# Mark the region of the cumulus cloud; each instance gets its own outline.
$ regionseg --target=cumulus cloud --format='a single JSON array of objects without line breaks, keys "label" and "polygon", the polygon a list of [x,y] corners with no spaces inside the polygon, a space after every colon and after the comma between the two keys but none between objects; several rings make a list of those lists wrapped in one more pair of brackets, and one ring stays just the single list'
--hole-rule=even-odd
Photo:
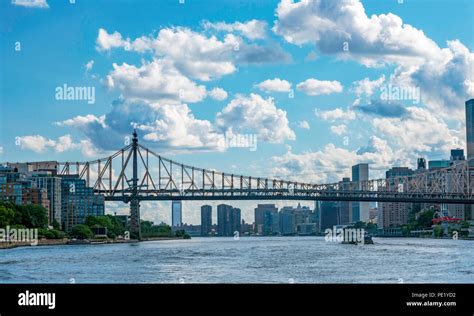
[{"label": "cumulus cloud", "polygon": [[437,153],[444,154],[454,147],[464,147],[464,138],[460,131],[450,129],[445,122],[430,111],[419,107],[412,106],[406,108],[407,114],[401,117],[373,118],[373,125],[377,132],[386,137],[392,142],[409,154],[414,152],[419,154],[428,153],[435,154]]},{"label": "cumulus cloud", "polygon": [[[441,49],[421,31],[408,24],[404,24],[401,18],[391,13],[375,15],[368,17],[362,3],[357,0],[344,0],[336,2],[330,0],[293,2],[292,0],[282,0],[279,4],[276,11],[277,18],[273,30],[276,34],[281,35],[287,42],[299,45],[310,43],[315,44],[324,54],[331,54],[346,55],[357,60],[366,65],[371,66],[386,62],[411,63],[418,58],[436,57]],[[345,41],[348,45],[348,54],[343,50]]]},{"label": "cumulus cloud", "polygon": [[109,33],[104,29],[100,28],[96,42],[98,51],[108,51],[115,48],[119,48],[140,53],[152,51],[155,59],[163,59],[185,76],[203,81],[209,81],[236,72],[236,63],[253,64],[283,62],[290,60],[288,53],[283,52],[279,45],[265,46],[245,43],[242,38],[233,34],[225,34],[222,40],[213,35],[207,36],[184,27],[162,28],[156,36],[143,36],[133,40],[123,37],[119,32]]},{"label": "cumulus cloud", "polygon": [[50,139],[40,135],[36,135],[16,136],[16,143],[24,150],[29,150],[33,151],[37,153],[44,153],[49,149],[53,149],[57,153],[62,153],[67,151],[79,149],[85,157],[90,157],[98,152],[93,147],[87,140],[83,140],[78,143],[74,143],[71,135],[68,134],[61,136],[56,140]]},{"label": "cumulus cloud", "polygon": [[220,112],[216,115],[216,124],[222,131],[229,130],[238,133],[257,133],[259,141],[267,141],[273,143],[280,143],[286,140],[295,140],[295,133],[289,126],[289,124],[286,111],[277,108],[272,98],[263,99],[260,95],[251,93],[250,96],[238,95]]},{"label": "cumulus cloud", "polygon": [[325,121],[330,121],[332,122],[340,120],[345,121],[355,120],[356,119],[356,115],[354,111],[350,109],[345,110],[341,108],[336,108],[332,110],[322,111],[321,111],[317,109],[315,111],[315,115]]},{"label": "cumulus cloud", "polygon": [[309,124],[306,120],[303,120],[298,122],[298,127],[302,129],[308,129],[308,130],[310,129],[310,125]]},{"label": "cumulus cloud", "polygon": [[222,101],[228,98],[228,94],[224,89],[217,87],[215,88],[214,88],[209,92],[209,96],[213,99],[217,100],[218,101]]},{"label": "cumulus cloud", "polygon": [[[368,67],[377,67],[385,65],[396,65],[395,71],[390,80],[394,85],[420,87],[423,101],[426,106],[448,119],[462,119],[464,101],[472,96],[474,58],[474,54],[458,40],[447,41],[447,48],[441,48],[421,30],[403,22],[399,16],[391,13],[367,16],[363,4],[358,0],[344,0],[336,2],[329,0],[312,0],[296,2],[289,0],[281,0],[276,11],[277,19],[272,29],[277,34],[283,37],[288,42],[298,45],[313,44],[323,53],[332,55],[344,59],[352,59]],[[356,98],[355,105],[359,104],[360,100]]]},{"label": "cumulus cloud", "polygon": [[395,72],[391,81],[396,85],[417,88],[421,90],[421,97],[425,105],[430,109],[446,118],[458,120],[464,119],[464,102],[473,96],[472,84],[474,77],[474,54],[458,40],[448,41],[448,47],[443,49],[439,58],[427,61],[416,67],[407,68],[399,67]]},{"label": "cumulus cloud", "polygon": [[25,7],[30,8],[43,8],[41,9],[49,8],[49,6],[46,0],[12,0],[11,2],[13,5]]},{"label": "cumulus cloud", "polygon": [[97,117],[95,115],[89,114],[88,115],[82,116],[77,116],[73,118],[58,122],[55,122],[55,125],[59,126],[80,127],[86,127],[90,124],[93,123],[97,123],[105,127],[104,125],[105,116]]},{"label": "cumulus cloud", "polygon": [[112,151],[124,146],[124,140],[131,135],[132,128],[136,128],[140,134],[141,142],[154,149],[166,149],[170,151],[181,152],[192,150],[206,151],[211,150],[223,150],[222,134],[215,131],[213,124],[209,121],[196,118],[186,104],[168,104],[152,103],[140,100],[121,99],[113,102],[111,111],[98,118],[93,115],[79,116],[57,123],[61,126],[74,127],[81,131],[94,146],[105,151]]},{"label": "cumulus cloud", "polygon": [[356,99],[353,105],[357,105],[360,104],[362,98],[366,99],[371,97],[380,87],[385,81],[385,75],[381,75],[377,80],[371,80],[367,77],[362,80],[357,81],[353,82],[351,90],[355,93]]},{"label": "cumulus cloud", "polygon": [[271,158],[274,165],[272,172],[289,178],[296,177],[302,181],[302,180],[314,183],[331,183],[340,181],[344,177],[351,177],[351,166],[360,163],[370,163],[370,177],[382,177],[384,171],[397,162],[397,155],[388,144],[387,142],[373,135],[369,140],[367,146],[361,149],[351,150],[344,148],[340,148],[331,143],[326,145],[322,150],[298,153],[294,153],[290,150],[282,156],[275,156]]},{"label": "cumulus cloud", "polygon": [[206,96],[206,88],[202,85],[198,85],[183,75],[173,67],[163,60],[155,60],[149,63],[144,62],[140,67],[124,63],[121,65],[113,64],[114,70],[110,72],[107,78],[107,84],[109,88],[118,88],[122,93],[125,98],[136,99],[140,99],[150,101],[160,101],[165,103],[198,102],[203,100]]},{"label": "cumulus cloud", "polygon": [[318,95],[327,94],[338,93],[343,91],[343,87],[339,81],[327,81],[323,80],[323,81],[312,78],[306,80],[297,84],[297,90],[301,91],[309,95],[314,96]]},{"label": "cumulus cloud", "polygon": [[260,83],[255,85],[255,87],[256,87],[263,91],[268,92],[273,92],[271,91],[278,92],[289,92],[291,89],[291,83],[286,80],[283,80],[279,78],[275,78],[273,79],[268,79]]},{"label": "cumulus cloud", "polygon": [[254,19],[249,21],[243,22],[238,22],[231,23],[219,22],[213,23],[208,21],[204,21],[203,25],[205,29],[211,29],[219,31],[223,31],[231,33],[236,32],[240,33],[247,38],[251,40],[264,39],[266,36],[267,23],[264,21]]},{"label": "cumulus cloud", "polygon": [[333,125],[330,127],[330,131],[334,134],[339,135],[339,136],[347,133],[347,126],[345,124],[342,124],[338,125]]}]

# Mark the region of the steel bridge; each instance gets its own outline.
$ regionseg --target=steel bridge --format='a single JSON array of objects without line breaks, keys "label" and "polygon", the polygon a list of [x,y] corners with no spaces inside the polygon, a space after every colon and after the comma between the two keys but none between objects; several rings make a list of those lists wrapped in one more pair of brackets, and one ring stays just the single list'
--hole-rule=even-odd
[{"label": "steel bridge", "polygon": [[317,184],[239,175],[200,168],[179,163],[161,156],[139,144],[136,131],[134,131],[131,143],[109,157],[87,162],[62,162],[57,164],[57,174],[62,175],[75,175],[86,181],[86,185],[93,188],[96,193],[104,194],[106,201],[122,201],[130,204],[131,216],[131,230],[140,236],[140,201],[175,200],[310,200],[333,201],[363,201],[456,204],[474,204],[474,168],[466,161],[461,161],[447,168],[426,171],[407,176],[351,182],[342,182],[327,184]]}]

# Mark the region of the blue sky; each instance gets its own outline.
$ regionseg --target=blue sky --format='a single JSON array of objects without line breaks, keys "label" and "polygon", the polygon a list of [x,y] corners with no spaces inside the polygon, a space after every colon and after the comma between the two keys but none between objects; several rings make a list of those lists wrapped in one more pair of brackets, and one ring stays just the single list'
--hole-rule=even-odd
[{"label": "blue sky", "polygon": [[[0,2],[1,65],[0,70],[0,161],[59,160],[90,160],[108,155],[122,146],[124,137],[136,126],[143,143],[163,156],[197,166],[258,176],[273,176],[317,182],[331,182],[350,175],[350,165],[362,162],[370,163],[372,176],[377,177],[393,165],[413,166],[418,156],[434,159],[449,158],[449,148],[465,147],[464,101],[474,96],[474,2],[467,0],[445,1],[425,0],[345,1],[261,1],[251,4],[246,1],[151,1],[89,1],[16,0]],[[65,86],[95,88],[95,102],[91,105],[85,100],[57,100],[56,88]],[[234,135],[256,135],[257,149],[222,147],[222,141],[230,132]],[[389,100],[381,96],[382,90],[395,87],[420,96],[420,101],[394,94]]]}]

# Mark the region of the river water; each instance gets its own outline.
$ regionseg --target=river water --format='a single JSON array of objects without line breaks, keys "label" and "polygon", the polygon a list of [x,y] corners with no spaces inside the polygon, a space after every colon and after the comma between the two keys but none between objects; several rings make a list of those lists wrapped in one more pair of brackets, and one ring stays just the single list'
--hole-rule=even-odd
[{"label": "river water", "polygon": [[238,241],[233,238],[196,238],[184,240],[154,241],[130,244],[91,245],[24,247],[0,251],[0,283],[226,283],[428,283],[474,283],[474,241],[442,239],[374,238],[375,245],[346,245],[324,241],[324,237],[241,237]]}]

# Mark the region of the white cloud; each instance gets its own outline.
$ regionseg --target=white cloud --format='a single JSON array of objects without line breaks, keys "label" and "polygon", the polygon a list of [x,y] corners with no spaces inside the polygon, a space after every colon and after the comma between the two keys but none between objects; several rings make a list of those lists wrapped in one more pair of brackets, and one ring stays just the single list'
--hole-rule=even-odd
[{"label": "white cloud", "polygon": [[161,30],[153,44],[155,52],[158,56],[163,56],[172,61],[175,67],[185,75],[204,81],[209,81],[235,72],[236,68],[232,60],[235,45],[241,44],[241,39],[231,34],[225,36],[223,42],[214,36],[208,37],[185,28],[180,28],[170,29],[166,28]]},{"label": "white cloud", "polygon": [[127,48],[127,50],[130,45],[129,40],[124,40],[119,32],[115,32],[111,34],[108,33],[105,29],[101,28],[100,27],[98,34],[98,36],[96,40],[96,49],[99,51],[107,51],[116,48],[125,47]]},{"label": "white cloud", "polygon": [[49,8],[49,6],[46,0],[13,0],[10,2],[14,5],[26,7],[31,8]]},{"label": "white cloud", "polygon": [[217,100],[218,101],[222,101],[228,98],[228,94],[224,89],[217,87],[215,88],[214,88],[209,92],[209,96],[213,99]]},{"label": "white cloud", "polygon": [[337,147],[333,144],[327,144],[322,150],[318,151],[303,152],[298,154],[290,151],[281,156],[275,156],[271,158],[275,165],[272,170],[273,173],[281,175],[281,178],[286,178],[301,181],[306,181],[314,183],[331,183],[341,181],[342,177],[351,177],[351,166],[360,163],[369,163],[370,177],[383,177],[383,171],[388,169],[397,162],[397,154],[390,147],[387,142],[373,135],[369,140],[367,146],[357,150],[352,150]]},{"label": "white cloud", "polygon": [[0,146],[0,154],[1,156],[4,152],[4,150],[3,146]]},{"label": "white cloud", "polygon": [[297,84],[297,90],[302,91],[308,95],[314,96],[324,94],[338,93],[343,91],[343,87],[339,81],[322,81],[312,78],[310,78]]},{"label": "white cloud", "polygon": [[68,151],[80,149],[82,154],[87,157],[92,157],[97,155],[97,151],[91,144],[88,140],[83,140],[78,143],[74,143],[70,134],[65,135],[61,136],[56,140],[50,139],[40,135],[16,136],[16,143],[24,150],[29,150],[33,151],[37,153],[44,153],[49,149],[53,149],[57,153],[62,153]]},{"label": "white cloud", "polygon": [[94,60],[89,60],[91,61],[88,61],[85,65],[86,72],[91,71],[93,68],[94,64]]},{"label": "white cloud", "polygon": [[400,67],[396,70],[392,78],[393,84],[420,89],[423,102],[428,108],[447,119],[464,120],[464,103],[467,99],[472,98],[473,92],[469,83],[474,80],[474,54],[458,40],[448,41],[448,47],[443,49],[439,59],[428,60],[422,64],[415,67],[406,68]]},{"label": "white cloud", "polygon": [[210,121],[196,118],[186,104],[168,104],[152,103],[139,100],[127,100],[121,99],[114,102],[110,112],[98,118],[94,115],[78,116],[56,124],[63,126],[73,127],[83,132],[93,146],[103,151],[113,151],[124,146],[124,139],[129,138],[134,127],[138,130],[141,143],[155,150],[165,149],[169,152],[202,151],[219,151],[223,150],[222,134],[217,133],[213,125]]},{"label": "white cloud", "polygon": [[353,105],[359,105],[362,97],[366,98],[370,98],[380,87],[385,81],[385,77],[386,76],[382,75],[377,79],[375,80],[371,80],[367,77],[362,80],[357,81],[353,82],[352,86],[352,90],[356,95],[356,99]]},{"label": "white cloud", "polygon": [[273,143],[280,143],[286,140],[295,140],[295,132],[290,128],[286,112],[277,108],[272,98],[263,99],[260,95],[251,93],[250,96],[237,95],[222,111],[217,114],[216,121],[217,126],[222,130],[229,130],[233,132],[246,133],[257,133],[259,141],[267,141]]},{"label": "white cloud", "polygon": [[206,96],[206,90],[204,86],[198,85],[183,75],[178,71],[163,60],[155,60],[149,63],[144,63],[139,67],[124,63],[121,65],[113,64],[114,70],[109,73],[107,81],[108,88],[118,88],[122,93],[125,98],[140,99],[150,101],[159,101],[165,103],[198,102],[203,100]]},{"label": "white cloud", "polygon": [[72,138],[70,135],[63,135],[65,136],[60,136],[56,142],[54,148],[56,152],[60,153],[73,149],[77,148],[77,146],[73,143]]},{"label": "white cloud", "polygon": [[85,116],[79,116],[59,122],[55,122],[55,125],[61,126],[78,127],[85,127],[94,122],[104,125],[105,116],[97,117],[95,115],[89,114]]},{"label": "white cloud", "polygon": [[298,127],[304,129],[308,129],[308,130],[310,129],[310,125],[309,124],[306,120],[303,120],[298,122]]},{"label": "white cloud", "polygon": [[[286,41],[298,45],[310,43],[315,44],[324,54],[336,54],[342,57],[353,58],[368,66],[375,66],[385,62],[408,63],[412,64],[428,58],[435,58],[439,53],[439,47],[421,31],[408,24],[404,24],[401,18],[391,13],[378,15],[374,14],[368,17],[362,3],[358,0],[342,0],[336,3],[329,1],[306,1],[294,2],[290,0],[282,0],[279,4],[276,11],[277,19],[272,30],[277,34],[283,36]],[[348,46],[348,52],[344,52],[344,41]]]},{"label": "white cloud", "polygon": [[155,60],[164,60],[169,66],[174,68],[187,77],[203,81],[210,81],[233,73],[237,70],[236,63],[248,64],[281,63],[289,60],[290,56],[281,49],[278,45],[266,46],[245,43],[242,38],[233,34],[225,34],[221,40],[215,36],[207,36],[184,27],[162,28],[156,37],[150,36],[142,36],[132,41],[128,38],[124,39],[119,32],[109,33],[101,27],[96,42],[98,51],[108,51],[114,48],[119,48],[140,53],[153,51]]},{"label": "white cloud", "polygon": [[253,20],[242,22],[227,23],[223,22],[212,23],[208,21],[203,22],[204,29],[213,29],[219,31],[223,31],[232,33],[235,32],[239,32],[244,36],[251,40],[264,39],[266,36],[267,22],[263,21],[253,19]]},{"label": "white cloud", "polygon": [[438,153],[447,154],[450,149],[457,147],[464,148],[464,137],[459,130],[451,130],[448,126],[442,119],[438,117],[429,110],[413,106],[407,108],[408,115],[402,117],[382,118],[374,118],[372,123],[377,132],[387,137],[392,142],[407,153]]},{"label": "white cloud", "polygon": [[137,124],[137,129],[144,132],[143,139],[150,142],[159,143],[168,147],[180,149],[224,150],[222,138],[223,136],[215,132],[210,121],[196,119],[187,105],[157,105],[151,106],[155,115],[155,119],[145,123]]},{"label": "white cloud", "polygon": [[315,109],[315,115],[325,121],[331,121],[333,122],[338,120],[347,121],[354,120],[356,117],[356,113],[350,109],[344,110],[341,108],[336,108],[333,110],[321,111],[317,109]]},{"label": "white cloud", "polygon": [[283,80],[279,78],[276,78],[272,79],[268,79],[260,83],[255,85],[255,87],[256,87],[263,91],[268,92],[274,91],[275,92],[289,92],[291,89],[292,84],[286,80]]},{"label": "white cloud", "polygon": [[330,128],[331,132],[334,134],[339,135],[339,136],[347,133],[347,126],[345,124],[342,124],[338,125],[332,125]]},{"label": "white cloud", "polygon": [[31,150],[35,152],[40,153],[44,152],[47,148],[54,147],[56,144],[56,142],[52,140],[46,138],[40,135],[28,135],[26,136],[17,136],[16,139],[16,143],[19,144],[20,148],[22,149],[26,149]]},{"label": "white cloud", "polygon": [[[408,86],[421,89],[422,103],[444,118],[456,120],[462,119],[464,101],[473,96],[470,82],[473,82],[474,54],[458,40],[447,41],[447,48],[440,48],[437,43],[425,35],[423,31],[403,22],[400,17],[392,13],[367,16],[363,4],[358,0],[342,0],[336,3],[329,1],[314,1],[310,0],[297,2],[290,0],[281,0],[276,12],[277,19],[272,30],[277,34],[283,36],[285,40],[296,45],[313,44],[324,54],[330,54],[342,59],[353,59],[368,67],[377,67],[385,65],[396,65],[395,71],[391,78],[390,83],[400,86]],[[359,105],[361,99],[357,98],[354,105]]]}]

